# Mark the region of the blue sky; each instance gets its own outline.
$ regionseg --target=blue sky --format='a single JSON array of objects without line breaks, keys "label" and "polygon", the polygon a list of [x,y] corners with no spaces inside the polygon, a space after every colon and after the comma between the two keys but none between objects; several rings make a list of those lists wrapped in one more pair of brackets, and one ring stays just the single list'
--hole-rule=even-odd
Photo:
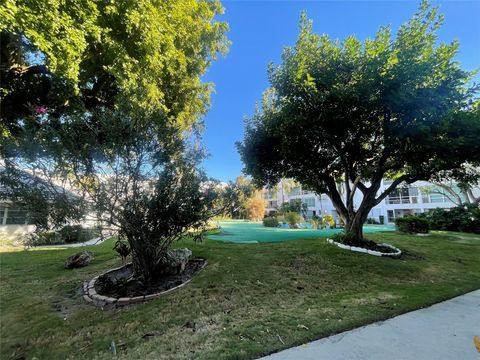
[{"label": "blue sky", "polygon": [[[206,130],[202,137],[211,157],[203,165],[209,176],[222,180],[232,180],[241,173],[242,165],[234,143],[243,138],[243,119],[253,113],[256,102],[261,99],[261,94],[268,86],[266,74],[267,65],[271,62],[279,64],[283,47],[294,45],[298,32],[298,23],[301,11],[306,10],[316,32],[329,34],[333,38],[342,39],[352,34],[362,40],[368,37],[373,37],[380,25],[391,25],[394,32],[403,23],[408,20],[418,7],[420,1],[248,1],[244,0],[232,1],[222,0],[226,12],[218,19],[229,22],[230,29],[228,37],[232,43],[228,54],[224,58],[220,57],[211,67],[203,79],[215,83],[215,91],[212,95],[212,106],[205,118]],[[440,6],[440,12],[445,15],[445,22],[439,33],[440,41],[449,42],[455,39],[460,40],[460,50],[457,59],[465,70],[480,69],[480,0],[474,1],[435,1],[431,3]],[[476,81],[480,83],[480,76],[476,76]]]}]

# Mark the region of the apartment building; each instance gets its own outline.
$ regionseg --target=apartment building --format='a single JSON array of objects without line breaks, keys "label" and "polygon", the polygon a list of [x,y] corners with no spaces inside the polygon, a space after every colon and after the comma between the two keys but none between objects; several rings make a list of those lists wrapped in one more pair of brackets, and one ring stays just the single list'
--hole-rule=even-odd
[{"label": "apartment building", "polygon": [[[457,206],[443,190],[428,182],[420,181],[412,184],[403,186],[401,185],[396,189],[379,204],[371,210],[369,217],[379,221],[382,215],[385,223],[389,224],[394,223],[396,218],[412,215],[428,211],[435,208],[449,208]],[[286,190],[281,181],[275,190],[265,190],[265,199],[267,203],[266,213],[276,212],[283,202],[289,202],[295,199],[300,199],[303,203],[307,205],[308,210],[306,216],[310,217],[314,215],[329,214],[333,216],[338,221],[339,217],[332,203],[327,195],[323,194],[320,195],[308,190],[303,190],[301,186],[296,186]],[[357,191],[354,198],[354,203],[357,208],[363,199],[360,191]],[[379,192],[380,193],[391,184],[391,180],[383,180]]]},{"label": "apartment building", "polygon": [[[8,196],[9,191],[7,187],[4,183],[0,182],[0,238],[5,239],[18,239],[35,230],[35,227],[32,223],[28,213],[24,208],[15,204]],[[69,197],[77,196],[72,192],[59,185],[51,184],[36,175],[24,172],[20,180],[23,184],[40,190],[44,193],[63,194]],[[1,165],[0,167],[0,174],[5,170]]]}]

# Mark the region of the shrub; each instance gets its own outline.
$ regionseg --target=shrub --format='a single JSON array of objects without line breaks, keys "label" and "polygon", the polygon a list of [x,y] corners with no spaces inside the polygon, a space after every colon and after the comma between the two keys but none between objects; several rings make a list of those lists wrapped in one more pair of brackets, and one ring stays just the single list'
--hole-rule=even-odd
[{"label": "shrub", "polygon": [[289,224],[291,228],[295,227],[301,220],[302,219],[300,215],[296,212],[288,212],[283,216],[285,217],[285,221]]},{"label": "shrub", "polygon": [[283,215],[279,215],[276,217],[279,223],[281,223],[285,224],[286,223],[285,218]]},{"label": "shrub", "polygon": [[335,225],[335,220],[333,216],[329,214],[325,214],[323,217],[323,224],[332,227]]},{"label": "shrub", "polygon": [[429,222],[432,229],[441,230],[467,232],[480,233],[480,208],[474,204],[465,204],[463,205],[449,209],[440,209],[442,208],[433,209],[420,215]]},{"label": "shrub", "polygon": [[263,219],[263,225],[266,227],[276,227],[280,224],[275,216],[271,216]]},{"label": "shrub", "polygon": [[46,231],[38,234],[39,236],[39,242],[41,242],[46,245],[51,244],[55,244],[62,243],[61,237],[53,231]]},{"label": "shrub", "polygon": [[343,232],[336,234],[331,237],[334,241],[338,243],[342,243],[346,245],[358,244],[358,240],[355,235],[354,233],[350,232],[344,233],[346,232]]},{"label": "shrub", "polygon": [[309,221],[310,224],[312,224],[312,226],[314,229],[318,229],[322,227],[322,218],[316,215],[313,215],[311,219]]},{"label": "shrub", "polygon": [[385,217],[382,215],[379,216],[379,221],[381,225],[384,225],[385,221]]},{"label": "shrub", "polygon": [[83,228],[79,225],[67,225],[58,231],[47,231],[29,234],[25,239],[24,243],[27,246],[56,245],[68,243],[76,243],[88,241],[100,235],[101,231],[99,227],[93,228]]},{"label": "shrub", "polygon": [[80,225],[66,225],[61,229],[59,230],[59,234],[64,243],[72,243],[79,242],[78,239],[79,239],[82,228]]},{"label": "shrub", "polygon": [[96,229],[92,228],[89,228],[85,229],[81,229],[78,234],[76,241],[77,242],[84,242],[95,238],[99,236],[100,236],[101,232]]},{"label": "shrub", "polygon": [[378,221],[374,218],[368,218],[366,221],[367,224],[380,224],[379,221]]},{"label": "shrub", "polygon": [[50,245],[61,244],[62,242],[59,236],[55,232],[51,231],[45,231],[43,232],[35,233],[30,233],[25,236],[24,241],[24,245],[28,247],[32,247],[44,245]]},{"label": "shrub", "polygon": [[429,229],[430,229],[429,222],[425,219],[421,217],[417,216],[406,216],[408,217],[398,218],[394,221],[399,231],[407,233],[428,233]]}]

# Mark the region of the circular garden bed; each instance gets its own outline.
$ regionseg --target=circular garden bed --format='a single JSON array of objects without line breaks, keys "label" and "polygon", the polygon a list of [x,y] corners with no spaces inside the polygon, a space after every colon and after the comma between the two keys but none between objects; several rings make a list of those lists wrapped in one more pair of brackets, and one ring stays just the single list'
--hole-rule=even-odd
[{"label": "circular garden bed", "polygon": [[182,287],[188,283],[207,265],[207,260],[202,258],[195,258],[188,261],[183,272],[176,275],[167,275],[160,277],[147,287],[143,286],[139,281],[132,278],[133,270],[133,265],[130,263],[118,268],[110,270],[84,283],[83,288],[83,297],[86,302],[101,307],[107,307],[122,306],[140,303],[157,298],[163,295]]},{"label": "circular garden bed", "polygon": [[348,250],[355,252],[365,253],[370,255],[379,256],[383,256],[396,258],[400,257],[402,253],[401,250],[391,245],[383,243],[384,244],[376,244],[368,248],[358,247],[352,246],[345,244],[340,243],[328,238],[327,241],[329,243],[335,245],[340,248]]}]

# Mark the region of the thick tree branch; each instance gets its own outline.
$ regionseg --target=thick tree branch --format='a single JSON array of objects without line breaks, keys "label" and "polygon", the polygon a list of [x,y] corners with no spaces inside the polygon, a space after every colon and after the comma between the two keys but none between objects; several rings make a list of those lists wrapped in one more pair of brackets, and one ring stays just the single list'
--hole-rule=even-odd
[{"label": "thick tree branch", "polygon": [[[444,192],[442,192],[434,189],[430,192],[446,196],[449,200],[457,205],[462,205],[463,201],[460,195],[453,190],[452,188],[447,185],[439,183],[434,184],[444,190]],[[445,193],[446,190],[447,193]]]},{"label": "thick tree branch", "polygon": [[354,182],[351,190],[349,202],[353,202],[354,196],[357,189],[361,179],[358,175]]},{"label": "thick tree branch", "polygon": [[385,189],[381,195],[377,197],[374,203],[376,205],[377,205],[391,193],[399,184],[408,179],[408,175],[403,175],[401,176],[392,182],[392,184],[386,189]]},{"label": "thick tree branch", "polygon": [[357,186],[358,189],[365,195],[366,191],[367,193],[368,188],[360,181],[358,181]]},{"label": "thick tree branch", "polygon": [[328,193],[327,194],[330,198],[331,199],[334,206],[338,213],[344,220],[348,218],[348,211],[337,189],[335,181],[332,177],[328,176],[326,177],[325,178],[325,183],[328,189]]}]

